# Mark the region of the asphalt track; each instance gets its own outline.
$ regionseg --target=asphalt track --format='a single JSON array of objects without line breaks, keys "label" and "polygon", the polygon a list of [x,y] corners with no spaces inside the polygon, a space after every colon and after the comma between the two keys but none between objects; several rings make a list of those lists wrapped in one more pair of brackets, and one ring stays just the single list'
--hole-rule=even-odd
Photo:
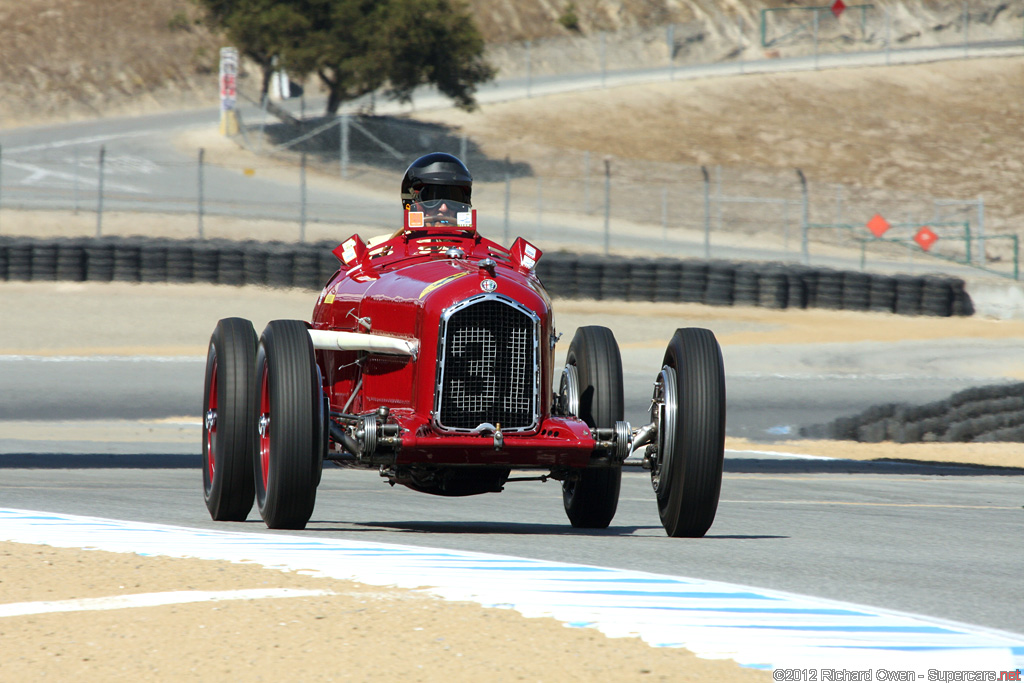
[{"label": "asphalt track", "polygon": [[[760,454],[732,452],[728,454],[719,515],[707,538],[699,540],[668,539],[662,530],[647,473],[633,468],[626,473],[619,511],[610,530],[594,532],[572,530],[565,519],[557,483],[511,483],[502,494],[447,500],[387,486],[375,473],[331,467],[325,472],[312,522],[303,535],[415,544],[698,577],[861,603],[1024,633],[1024,589],[1020,580],[1024,551],[1020,542],[1024,471],[948,466],[766,457]],[[0,453],[0,506],[203,528],[265,530],[254,510],[246,524],[215,524],[209,520],[200,491],[197,395],[203,376],[199,359],[8,359],[0,362],[0,409],[29,417],[59,414],[79,421],[57,422],[31,439],[4,438]],[[918,382],[869,374],[840,377],[743,376],[748,351],[725,348],[739,377],[729,378],[730,432],[767,434],[766,425],[802,414],[803,406],[816,418],[836,413],[828,387],[847,385],[846,392],[868,403],[903,386],[927,393]],[[655,350],[624,350],[628,406],[641,419],[651,381],[643,371]],[[117,437],[127,419],[176,417],[192,423],[149,421],[146,436]],[[932,391],[978,382],[979,377],[936,377]],[[794,407],[796,387],[803,396]]]}]

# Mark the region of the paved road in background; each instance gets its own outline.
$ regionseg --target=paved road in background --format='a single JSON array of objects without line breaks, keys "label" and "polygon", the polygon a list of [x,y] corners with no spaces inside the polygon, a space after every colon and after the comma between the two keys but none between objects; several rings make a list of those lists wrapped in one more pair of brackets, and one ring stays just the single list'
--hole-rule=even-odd
[{"label": "paved road in background", "polygon": [[[872,405],[890,402],[918,404],[941,399],[960,389],[1007,381],[1002,369],[1018,363],[1019,343],[1015,340],[935,340],[894,343],[788,344],[724,347],[728,394],[728,435],[759,440],[785,439],[800,435],[801,430],[856,413]],[[8,420],[78,420],[153,419],[184,416],[199,417],[205,362],[203,357],[111,357],[29,358],[0,356],[0,416]],[[646,423],[652,383],[664,352],[662,348],[624,348],[622,352],[626,385],[627,418],[635,425]]]}]

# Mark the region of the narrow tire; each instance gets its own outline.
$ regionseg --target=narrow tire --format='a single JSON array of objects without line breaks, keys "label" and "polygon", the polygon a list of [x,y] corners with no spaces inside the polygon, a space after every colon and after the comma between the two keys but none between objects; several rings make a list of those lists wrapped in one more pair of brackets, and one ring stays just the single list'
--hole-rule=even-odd
[{"label": "narrow tire", "polygon": [[[576,366],[579,391],[579,417],[590,427],[612,427],[624,418],[624,393],[620,352],[611,330],[598,326],[579,327],[568,349],[566,364]],[[582,528],[607,528],[616,513],[621,483],[621,467],[583,468],[573,473],[574,477],[563,482],[563,502],[566,513],[573,527]]]},{"label": "narrow tire", "polygon": [[255,357],[257,340],[252,324],[247,320],[239,318],[226,318],[217,323],[209,344],[204,390],[203,419],[203,472],[204,498],[213,521],[244,521],[254,505],[254,481],[251,463],[255,449]]},{"label": "narrow tire", "polygon": [[[711,331],[699,328],[681,328],[676,331],[666,350],[663,363],[664,369],[658,380],[675,382],[675,414],[663,420],[670,433],[659,435],[658,442],[668,452],[659,452],[651,472],[661,520],[668,535],[672,537],[703,537],[711,526],[716,514],[722,479],[726,414],[724,367],[720,346]],[[653,410],[658,410],[658,389]]]},{"label": "narrow tire", "polygon": [[257,507],[266,525],[274,529],[304,529],[312,514],[318,481],[317,471],[322,458],[321,427],[322,395],[312,343],[304,323],[292,320],[271,321],[262,334],[256,354],[256,407],[257,447],[254,452],[254,469]]}]

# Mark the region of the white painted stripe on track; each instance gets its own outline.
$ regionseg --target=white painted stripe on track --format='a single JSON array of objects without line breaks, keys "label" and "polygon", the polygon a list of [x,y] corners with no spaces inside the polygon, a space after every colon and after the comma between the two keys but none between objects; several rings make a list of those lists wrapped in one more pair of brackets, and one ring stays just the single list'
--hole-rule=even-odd
[{"label": "white painted stripe on track", "polygon": [[86,145],[116,140],[155,135],[166,136],[166,130],[154,129],[128,132],[105,134],[51,141],[44,143],[7,148],[3,150],[6,155],[45,150],[50,150],[81,145]]},{"label": "white painted stripe on track", "polygon": [[514,609],[528,617],[552,617],[570,626],[595,628],[610,636],[638,636],[655,647],[685,647],[706,658],[730,658],[745,666],[764,668],[886,669],[918,672],[924,679],[929,669],[998,671],[1024,667],[1024,635],[927,617],[777,591],[685,577],[472,552],[321,537],[198,529],[13,509],[0,509],[0,540],[151,555],[250,562],[284,570],[301,570],[372,585],[397,586],[445,598]]},{"label": "white painted stripe on track", "polygon": [[277,589],[246,589],[226,591],[173,591],[153,593],[130,594],[114,596],[54,601],[42,601],[0,604],[0,618],[50,613],[109,610],[145,607],[152,607],[202,602],[217,602],[231,600],[251,600],[321,596],[334,594],[333,591],[320,590],[279,588]]},{"label": "white painted stripe on track", "polygon": [[810,460],[845,460],[841,458],[794,453],[757,450],[746,450],[726,449],[724,454],[737,457],[749,457],[756,458],[766,456],[774,458],[780,458]]}]

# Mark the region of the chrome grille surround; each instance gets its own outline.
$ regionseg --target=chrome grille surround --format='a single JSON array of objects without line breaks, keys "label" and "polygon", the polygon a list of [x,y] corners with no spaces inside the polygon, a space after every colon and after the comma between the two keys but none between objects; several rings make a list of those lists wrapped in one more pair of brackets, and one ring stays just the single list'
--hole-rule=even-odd
[{"label": "chrome grille surround", "polygon": [[440,319],[437,372],[432,423],[440,432],[472,434],[495,430],[500,423],[502,432],[529,432],[538,428],[539,421],[540,357],[540,319],[532,310],[501,294],[484,293],[470,297],[446,309]]}]

